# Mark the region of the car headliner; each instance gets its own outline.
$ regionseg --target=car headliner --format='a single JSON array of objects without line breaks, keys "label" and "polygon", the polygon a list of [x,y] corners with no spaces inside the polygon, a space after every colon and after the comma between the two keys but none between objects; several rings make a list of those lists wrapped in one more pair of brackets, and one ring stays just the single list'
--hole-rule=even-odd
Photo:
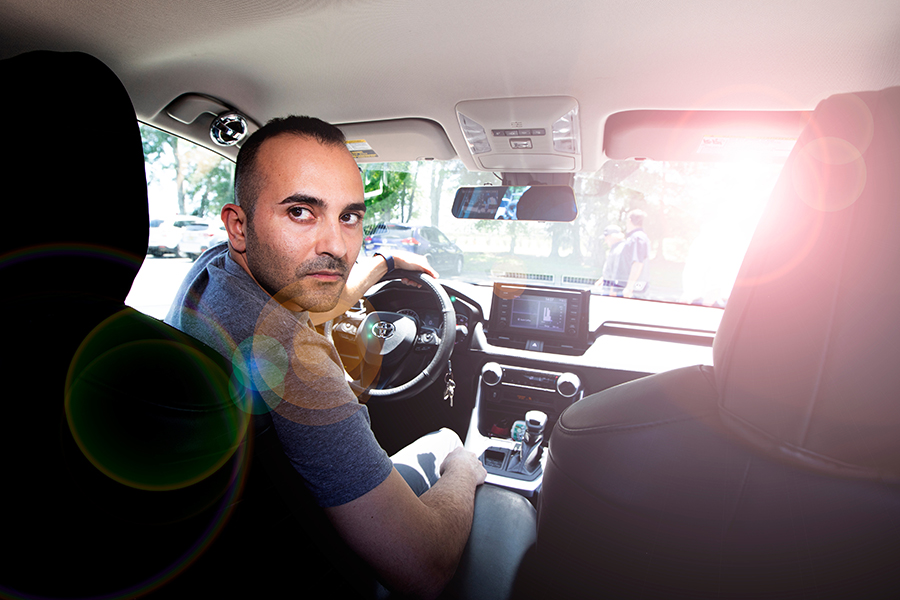
[{"label": "car headliner", "polygon": [[337,123],[420,117],[440,123],[460,157],[471,167],[454,108],[460,100],[522,96],[569,95],[580,102],[585,170],[601,165],[603,127],[610,114],[631,109],[668,109],[807,110],[832,93],[900,86],[900,3],[895,0],[827,0],[722,2],[718,0],[603,0],[596,1],[474,0],[419,1],[229,0],[81,0],[4,0],[0,25],[0,57],[36,49],[87,51],[107,63],[125,83],[141,120],[165,126],[159,112],[178,95],[190,92],[214,96],[260,123],[286,114],[309,114]]}]

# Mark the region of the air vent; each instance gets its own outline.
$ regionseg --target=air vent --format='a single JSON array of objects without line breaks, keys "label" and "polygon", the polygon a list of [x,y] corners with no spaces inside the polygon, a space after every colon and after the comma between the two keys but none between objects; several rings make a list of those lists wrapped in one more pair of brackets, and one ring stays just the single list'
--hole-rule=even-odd
[{"label": "air vent", "polygon": [[562,283],[567,284],[581,285],[592,286],[596,282],[596,278],[585,277],[577,276],[562,276]]},{"label": "air vent", "polygon": [[503,278],[520,280],[535,281],[552,282],[554,279],[554,275],[517,272],[501,272],[492,270],[491,273],[492,277],[497,278]]}]

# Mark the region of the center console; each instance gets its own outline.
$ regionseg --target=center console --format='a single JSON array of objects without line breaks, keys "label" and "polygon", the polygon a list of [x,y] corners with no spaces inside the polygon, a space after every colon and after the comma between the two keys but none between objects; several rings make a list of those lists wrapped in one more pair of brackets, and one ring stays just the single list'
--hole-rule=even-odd
[{"label": "center console", "polygon": [[512,434],[512,439],[519,443],[512,448],[497,446],[489,446],[480,457],[487,472],[500,476],[526,481],[536,481],[542,476],[542,466],[544,434],[547,419],[547,415],[540,411],[534,410],[526,413],[524,421],[516,421],[522,424],[521,429]]},{"label": "center console", "polygon": [[481,459],[488,473],[487,482],[515,490],[529,497],[540,489],[546,456],[542,451],[562,410],[583,396],[581,380],[574,373],[537,370],[489,362],[483,366],[478,386],[476,402],[465,446]]}]

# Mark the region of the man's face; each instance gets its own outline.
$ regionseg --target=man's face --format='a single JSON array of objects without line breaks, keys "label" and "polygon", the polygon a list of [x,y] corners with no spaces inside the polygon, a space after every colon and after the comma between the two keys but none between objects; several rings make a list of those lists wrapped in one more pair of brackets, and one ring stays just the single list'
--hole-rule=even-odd
[{"label": "man's face", "polygon": [[324,145],[312,138],[283,134],[265,141],[257,154],[257,166],[262,185],[250,222],[246,229],[246,261],[258,284],[290,310],[328,311],[336,305],[361,246],[363,236],[364,190],[357,164],[344,146]]}]

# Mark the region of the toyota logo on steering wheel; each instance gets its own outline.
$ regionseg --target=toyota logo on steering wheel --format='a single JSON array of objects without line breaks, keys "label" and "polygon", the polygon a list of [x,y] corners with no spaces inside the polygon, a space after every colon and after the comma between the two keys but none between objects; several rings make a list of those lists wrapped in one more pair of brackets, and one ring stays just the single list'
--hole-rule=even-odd
[{"label": "toyota logo on steering wheel", "polygon": [[375,323],[372,330],[374,334],[377,338],[384,339],[389,339],[393,334],[395,330],[395,324],[388,322],[382,322]]}]

